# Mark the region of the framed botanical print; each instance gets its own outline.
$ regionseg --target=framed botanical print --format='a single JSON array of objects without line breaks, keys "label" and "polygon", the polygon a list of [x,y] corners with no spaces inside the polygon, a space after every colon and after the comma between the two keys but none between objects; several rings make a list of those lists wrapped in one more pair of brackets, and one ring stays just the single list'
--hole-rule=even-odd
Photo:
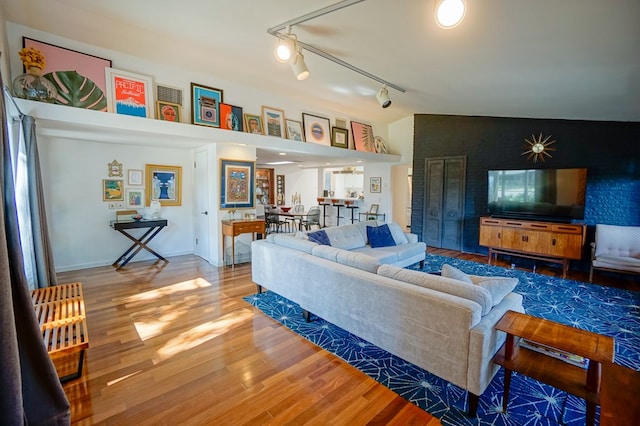
[{"label": "framed botanical print", "polygon": [[330,122],[328,118],[321,117],[310,114],[304,113],[302,115],[303,119],[305,140],[309,142],[329,146],[331,145]]},{"label": "framed botanical print", "polygon": [[152,81],[151,77],[106,67],[105,72],[107,83],[107,108],[109,112],[140,117],[153,118],[152,93]]},{"label": "framed botanical print", "polygon": [[214,127],[220,127],[220,114],[219,105],[223,100],[223,90],[210,87],[198,84],[191,82],[192,114],[192,124]]},{"label": "framed botanical print", "polygon": [[220,209],[254,208],[255,202],[255,162],[234,160],[220,159],[220,174],[221,190]]},{"label": "framed botanical print", "polygon": [[244,113],[245,128],[245,132],[256,134],[263,134],[263,127],[261,117],[258,115]]},{"label": "framed botanical print", "polygon": [[123,201],[124,199],[123,179],[103,179],[103,201]]},{"label": "framed botanical print", "polygon": [[181,122],[181,105],[169,102],[161,101],[156,101],[156,115],[159,120],[166,121],[177,122]]},{"label": "framed botanical print", "polygon": [[242,132],[244,127],[243,124],[243,111],[242,107],[235,106],[224,103],[220,103],[220,128],[228,130],[237,131]]},{"label": "framed botanical print", "polygon": [[304,141],[303,136],[302,124],[300,121],[285,119],[286,127],[286,135],[287,139],[298,141]]},{"label": "framed botanical print", "polygon": [[356,150],[360,151],[371,152],[376,152],[375,142],[373,133],[371,125],[366,124],[353,121],[351,121],[351,128],[354,142],[354,146]]},{"label": "framed botanical print", "polygon": [[331,145],[335,147],[348,148],[348,131],[349,130],[337,127],[333,127],[332,132]]},{"label": "framed botanical print", "polygon": [[182,166],[171,166],[151,164],[147,164],[145,172],[146,174],[146,205],[150,205],[150,202],[156,200],[160,202],[161,206],[181,206],[181,192],[182,178],[181,176]]},{"label": "framed botanical print", "polygon": [[262,115],[264,130],[265,135],[280,137],[285,138],[285,119],[283,110],[270,107],[262,105]]}]

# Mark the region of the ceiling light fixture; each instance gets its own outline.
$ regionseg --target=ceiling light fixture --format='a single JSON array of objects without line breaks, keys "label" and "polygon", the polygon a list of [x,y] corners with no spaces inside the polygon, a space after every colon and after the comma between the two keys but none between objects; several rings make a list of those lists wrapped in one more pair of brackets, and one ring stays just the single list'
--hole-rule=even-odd
[{"label": "ceiling light fixture", "polygon": [[435,0],[435,17],[437,25],[444,29],[450,29],[456,27],[464,18],[466,11],[466,6],[463,0]]},{"label": "ceiling light fixture", "polygon": [[279,37],[278,43],[274,51],[274,54],[277,60],[282,63],[286,63],[292,56],[295,51],[295,39],[291,38],[291,35]]},{"label": "ceiling light fixture", "polygon": [[302,50],[299,46],[294,56],[289,60],[292,70],[294,74],[298,80],[304,80],[309,77],[309,71],[304,60],[304,57],[302,53]]},{"label": "ceiling light fixture", "polygon": [[391,101],[389,97],[388,92],[386,85],[381,88],[377,91],[376,98],[378,102],[381,106],[382,108],[386,108],[390,106],[392,102]]}]

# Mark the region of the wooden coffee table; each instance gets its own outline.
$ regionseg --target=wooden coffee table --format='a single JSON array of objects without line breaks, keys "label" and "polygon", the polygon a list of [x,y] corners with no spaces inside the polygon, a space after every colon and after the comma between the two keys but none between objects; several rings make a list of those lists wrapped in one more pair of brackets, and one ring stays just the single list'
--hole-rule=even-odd
[{"label": "wooden coffee table", "polygon": [[[508,311],[496,325],[495,329],[507,332],[507,340],[492,360],[505,368],[505,377],[503,409],[506,413],[507,408],[511,374],[514,371],[533,378],[586,400],[586,425],[594,425],[596,408],[600,401],[600,389],[602,369],[602,363],[612,363],[614,355],[614,338],[601,335],[543,319],[512,311]],[[583,357],[588,359],[588,365],[586,369],[548,355],[520,346],[519,342],[521,338],[539,344]]]}]

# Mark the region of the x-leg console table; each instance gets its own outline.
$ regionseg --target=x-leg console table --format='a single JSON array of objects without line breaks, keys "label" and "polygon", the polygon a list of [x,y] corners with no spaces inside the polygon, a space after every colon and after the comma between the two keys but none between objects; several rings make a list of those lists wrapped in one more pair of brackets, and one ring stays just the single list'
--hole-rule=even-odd
[{"label": "x-leg console table", "polygon": [[[118,269],[123,267],[137,254],[143,249],[146,250],[161,260],[168,263],[168,260],[149,247],[148,244],[163,228],[167,226],[167,219],[155,219],[147,220],[143,219],[139,221],[112,221],[110,225],[115,230],[119,232],[129,239],[134,242],[112,265]],[[137,238],[126,231],[133,229],[140,229],[142,228],[149,228],[141,237]]]}]

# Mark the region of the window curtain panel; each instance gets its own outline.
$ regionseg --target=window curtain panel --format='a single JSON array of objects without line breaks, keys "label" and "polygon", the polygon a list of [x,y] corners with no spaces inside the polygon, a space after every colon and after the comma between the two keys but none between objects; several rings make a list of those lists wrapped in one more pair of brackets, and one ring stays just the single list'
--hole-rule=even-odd
[{"label": "window curtain panel", "polygon": [[[2,200],[0,208],[0,386],[3,395],[0,399],[0,417],[2,424],[13,425],[35,424],[42,425],[70,425],[70,411],[69,404],[52,362],[45,348],[30,298],[30,293],[23,268],[22,254],[19,237],[16,203],[7,126],[5,96],[0,96],[1,131],[0,136],[0,196]],[[0,87],[5,87],[0,74]]]}]

